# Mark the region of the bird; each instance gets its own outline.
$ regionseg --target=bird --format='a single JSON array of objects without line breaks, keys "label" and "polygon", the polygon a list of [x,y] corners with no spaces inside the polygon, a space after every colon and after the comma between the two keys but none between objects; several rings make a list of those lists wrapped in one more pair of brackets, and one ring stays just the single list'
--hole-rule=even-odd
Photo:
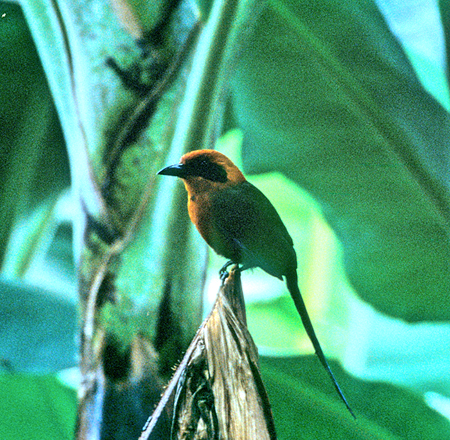
[{"label": "bird", "polygon": [[274,277],[285,281],[307,334],[322,365],[330,377],[339,396],[352,416],[356,418],[329,365],[317,337],[298,286],[297,265],[297,258],[292,238],[275,208],[266,196],[257,188],[247,180],[237,166],[225,155],[215,150],[203,149],[188,152],[182,156],[179,163],[164,168],[156,174],[181,178],[188,193],[188,211],[190,219],[208,245],[218,254],[229,260],[221,269],[222,275],[230,264],[238,264],[240,271],[258,267]]}]

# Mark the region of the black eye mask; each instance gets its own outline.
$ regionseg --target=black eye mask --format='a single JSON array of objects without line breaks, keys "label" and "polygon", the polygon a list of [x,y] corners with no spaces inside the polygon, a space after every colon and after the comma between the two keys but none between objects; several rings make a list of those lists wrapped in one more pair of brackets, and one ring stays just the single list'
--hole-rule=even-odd
[{"label": "black eye mask", "polygon": [[223,166],[204,158],[196,158],[184,164],[185,170],[187,176],[196,176],[201,177],[214,182],[220,182],[224,183],[228,180],[226,171]]}]

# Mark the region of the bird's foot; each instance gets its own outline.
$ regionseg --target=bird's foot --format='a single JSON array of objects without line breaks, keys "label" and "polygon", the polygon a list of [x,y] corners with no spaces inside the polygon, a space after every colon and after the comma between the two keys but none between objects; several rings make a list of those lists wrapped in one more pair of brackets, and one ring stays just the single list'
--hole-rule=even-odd
[{"label": "bird's foot", "polygon": [[227,271],[225,271],[220,273],[220,278],[222,285],[224,284],[226,280],[229,276],[229,272]]},{"label": "bird's foot", "polygon": [[229,275],[229,272],[227,270],[227,268],[233,264],[234,264],[234,262],[230,260],[223,265],[219,272],[220,278],[223,284]]}]

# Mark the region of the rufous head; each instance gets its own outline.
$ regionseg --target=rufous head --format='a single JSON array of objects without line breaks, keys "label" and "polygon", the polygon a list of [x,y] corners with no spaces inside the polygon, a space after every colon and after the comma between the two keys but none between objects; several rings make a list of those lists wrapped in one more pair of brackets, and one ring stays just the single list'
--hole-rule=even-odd
[{"label": "rufous head", "polygon": [[166,167],[157,173],[161,175],[177,176],[183,179],[188,190],[193,190],[197,191],[211,189],[213,188],[218,189],[246,181],[245,177],[232,161],[223,154],[214,150],[195,150],[182,156],[180,163]]}]

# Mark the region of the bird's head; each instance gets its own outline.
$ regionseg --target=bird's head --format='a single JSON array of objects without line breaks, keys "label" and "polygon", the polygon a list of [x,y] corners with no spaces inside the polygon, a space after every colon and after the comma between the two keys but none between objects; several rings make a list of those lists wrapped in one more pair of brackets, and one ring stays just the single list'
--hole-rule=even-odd
[{"label": "bird's head", "polygon": [[197,192],[206,190],[223,188],[243,182],[246,180],[242,173],[234,164],[234,163],[223,154],[213,150],[195,150],[184,155],[178,164],[169,166],[159,171],[158,174],[179,177],[183,179],[188,190]]}]

